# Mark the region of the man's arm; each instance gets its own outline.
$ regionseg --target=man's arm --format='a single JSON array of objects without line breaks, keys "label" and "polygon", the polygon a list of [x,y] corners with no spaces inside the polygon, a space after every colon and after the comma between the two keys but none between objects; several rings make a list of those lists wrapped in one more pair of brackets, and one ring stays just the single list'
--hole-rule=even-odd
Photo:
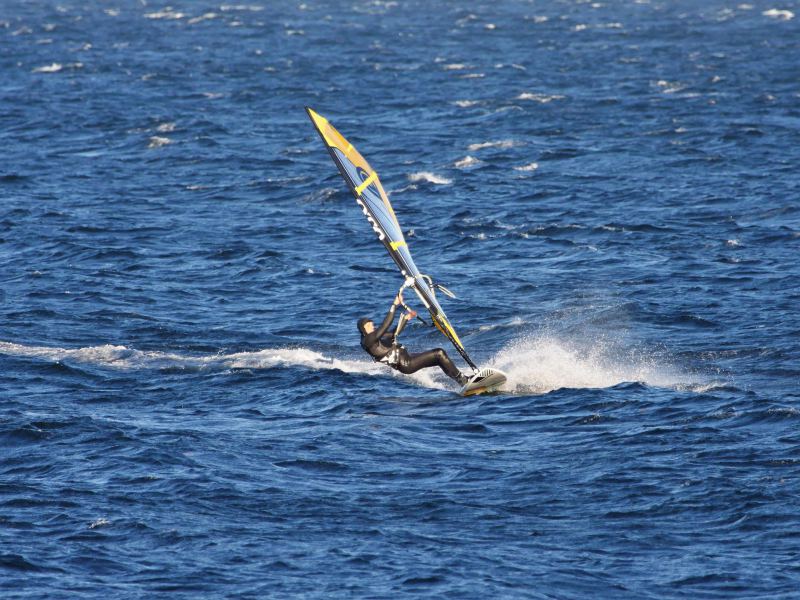
[{"label": "man's arm", "polygon": [[400,302],[400,296],[398,294],[388,312],[380,327],[365,337],[363,342],[366,348],[372,345],[379,340],[386,334],[386,332],[391,325],[394,319],[396,307]]},{"label": "man's arm", "polygon": [[386,333],[385,335],[380,338],[382,344],[386,346],[393,345],[396,341],[397,338],[403,330],[409,319],[408,315],[404,313],[400,317],[397,328],[394,331]]},{"label": "man's arm", "polygon": [[396,302],[390,308],[384,320],[378,329],[374,333],[375,337],[379,339],[383,336],[391,325],[394,319],[395,315],[396,307]]}]

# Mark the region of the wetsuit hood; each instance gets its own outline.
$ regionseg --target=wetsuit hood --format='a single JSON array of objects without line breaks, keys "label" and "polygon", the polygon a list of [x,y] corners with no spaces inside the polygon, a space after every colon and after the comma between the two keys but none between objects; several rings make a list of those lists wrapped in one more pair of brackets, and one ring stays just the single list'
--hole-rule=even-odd
[{"label": "wetsuit hood", "polygon": [[372,320],[368,318],[365,317],[360,319],[357,322],[357,327],[362,337],[366,335],[365,327],[366,323],[371,322]]}]

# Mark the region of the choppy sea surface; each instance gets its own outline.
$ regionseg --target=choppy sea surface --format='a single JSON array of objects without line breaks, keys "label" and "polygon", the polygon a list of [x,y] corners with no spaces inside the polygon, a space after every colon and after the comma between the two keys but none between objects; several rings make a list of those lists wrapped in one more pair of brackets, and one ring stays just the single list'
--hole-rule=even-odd
[{"label": "choppy sea surface", "polygon": [[[797,598],[800,588],[800,7],[796,0],[427,2],[420,1],[190,2],[40,0],[2,3],[0,19],[0,592],[4,598],[289,598]],[[496,396],[463,399],[440,373],[399,376],[370,361],[357,345],[356,318],[383,315],[402,280],[355,204],[302,109],[306,104],[332,120],[380,172],[419,267],[460,295],[444,306],[475,360],[509,372],[509,388]],[[446,344],[437,332],[416,324],[403,335],[410,350]]]}]

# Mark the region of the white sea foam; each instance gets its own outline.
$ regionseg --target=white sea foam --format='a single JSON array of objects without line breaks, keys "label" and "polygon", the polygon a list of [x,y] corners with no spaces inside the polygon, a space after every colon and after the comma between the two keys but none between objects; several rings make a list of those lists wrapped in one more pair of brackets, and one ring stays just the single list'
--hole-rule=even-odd
[{"label": "white sea foam", "polygon": [[474,157],[468,155],[461,159],[455,161],[454,166],[461,169],[468,168],[476,165],[481,163],[482,161]]},{"label": "white sea foam", "polygon": [[686,87],[686,85],[679,82],[672,82],[664,80],[660,80],[655,83],[657,87],[661,88],[662,92],[666,94],[672,94],[684,90]]},{"label": "white sea foam", "polygon": [[54,62],[49,65],[42,66],[40,67],[34,68],[32,72],[37,73],[55,73],[60,71],[63,69],[63,65],[59,63]]},{"label": "white sea foam", "polygon": [[470,144],[468,147],[468,151],[475,151],[487,148],[508,148],[517,144],[512,140],[500,140],[498,141],[490,141]]},{"label": "white sea foam", "polygon": [[478,19],[478,16],[474,14],[468,14],[467,16],[456,20],[456,24],[460,27],[464,26],[470,22]]},{"label": "white sea foam", "polygon": [[779,20],[787,21],[793,19],[795,15],[792,11],[788,10],[784,10],[772,8],[763,12],[762,15]]},{"label": "white sea foam", "polygon": [[539,166],[537,162],[533,162],[526,165],[518,166],[514,167],[514,170],[518,171],[529,172],[537,170]]},{"label": "white sea foam", "polygon": [[518,327],[527,324],[527,321],[526,321],[520,317],[514,317],[506,323],[487,324],[479,326],[478,330],[482,332],[491,331],[501,327]]},{"label": "white sea foam", "polygon": [[217,13],[212,12],[208,12],[198,16],[190,19],[186,22],[191,25],[199,23],[203,21],[215,19],[219,16]]},{"label": "white sea foam", "polygon": [[263,11],[265,7],[258,5],[233,5],[225,4],[220,6],[220,10],[224,12],[242,12],[247,11],[254,12]]},{"label": "white sea foam", "polygon": [[145,13],[144,17],[148,19],[156,20],[160,19],[175,20],[184,18],[186,16],[183,12],[175,11],[168,7],[162,10],[148,13]]},{"label": "white sea foam", "polygon": [[711,385],[709,381],[698,381],[699,377],[682,373],[664,357],[655,352],[626,348],[619,343],[594,336],[590,339],[578,341],[563,338],[553,334],[544,333],[520,338],[508,344],[487,363],[505,372],[508,376],[507,391],[543,393],[562,388],[605,388],[628,382],[640,382],[651,386],[687,390],[692,390]]},{"label": "white sea foam", "polygon": [[422,182],[422,181],[438,185],[448,185],[452,183],[452,180],[428,171],[423,171],[410,174],[406,177],[412,182]]},{"label": "white sea foam", "polygon": [[565,96],[557,94],[552,94],[530,93],[526,92],[518,95],[515,99],[521,100],[525,100],[538,102],[543,104],[551,102],[555,100],[565,99]]},{"label": "white sea foam", "polygon": [[111,524],[109,520],[105,518],[99,518],[88,525],[88,529],[93,529]]},{"label": "white sea foam", "polygon": [[445,70],[463,70],[468,68],[468,65],[461,63],[449,63],[451,64],[446,64],[441,67]]},{"label": "white sea foam", "polygon": [[454,101],[454,104],[460,107],[465,108],[471,107],[476,105],[480,102],[476,100],[456,100],[458,101]]},{"label": "white sea foam", "polygon": [[0,341],[0,354],[35,358],[56,363],[92,365],[115,370],[174,369],[221,371],[235,369],[266,369],[298,366],[310,369],[337,370],[348,373],[360,373],[370,375],[391,375],[413,381],[422,386],[437,389],[449,389],[455,387],[446,377],[432,370],[423,371],[410,376],[402,375],[370,360],[364,360],[330,357],[306,348],[278,348],[249,352],[207,355],[189,355],[167,352],[134,350],[121,345],[102,345],[71,349],[58,347],[32,346]]},{"label": "white sea foam", "polygon": [[152,136],[149,140],[148,148],[158,148],[172,143],[172,140],[170,138],[161,136]]}]

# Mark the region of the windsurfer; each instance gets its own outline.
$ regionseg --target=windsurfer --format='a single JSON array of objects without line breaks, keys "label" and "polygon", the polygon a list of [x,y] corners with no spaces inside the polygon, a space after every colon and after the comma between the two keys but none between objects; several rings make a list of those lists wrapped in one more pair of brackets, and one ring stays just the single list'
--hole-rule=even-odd
[{"label": "windsurfer", "polygon": [[460,385],[464,385],[468,380],[467,376],[463,375],[441,347],[416,354],[410,354],[397,340],[408,319],[407,313],[402,315],[398,326],[393,333],[387,333],[395,317],[397,306],[402,303],[402,296],[398,294],[380,326],[376,329],[373,321],[368,318],[358,319],[357,326],[361,336],[361,347],[372,356],[374,360],[384,363],[404,374],[411,374],[421,369],[437,366],[448,376],[455,380]]}]

